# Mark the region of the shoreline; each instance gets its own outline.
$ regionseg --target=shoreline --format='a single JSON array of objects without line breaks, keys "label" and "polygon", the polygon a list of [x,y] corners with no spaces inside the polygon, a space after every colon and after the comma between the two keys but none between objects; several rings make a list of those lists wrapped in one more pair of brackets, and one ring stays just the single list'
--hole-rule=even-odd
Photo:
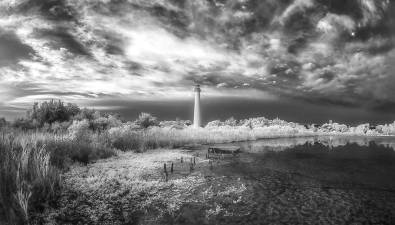
[{"label": "shoreline", "polygon": [[322,137],[330,137],[332,136],[337,137],[335,136],[342,137],[365,138],[376,138],[374,137],[381,138],[395,138],[395,135],[369,135],[355,134],[335,133],[327,134],[329,133],[322,133],[324,134],[309,135],[305,135],[287,136],[267,137],[266,137],[255,139],[239,140],[227,142],[203,143],[205,144],[197,143],[196,143],[189,145],[185,145],[178,148],[175,149],[177,149],[185,147],[191,147],[208,145],[225,144],[239,143],[248,142],[260,141],[267,140],[282,139],[291,138],[289,139],[297,138],[301,138]]}]

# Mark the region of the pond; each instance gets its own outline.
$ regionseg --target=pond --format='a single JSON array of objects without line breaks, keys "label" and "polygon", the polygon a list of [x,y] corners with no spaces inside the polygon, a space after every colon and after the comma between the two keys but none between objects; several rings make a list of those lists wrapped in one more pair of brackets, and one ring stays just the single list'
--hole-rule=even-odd
[{"label": "pond", "polygon": [[[200,168],[201,172],[205,174],[207,181],[200,189],[200,193],[207,193],[207,201],[191,201],[184,204],[175,216],[170,216],[163,221],[164,224],[316,224],[395,224],[395,137],[351,137],[337,136],[329,137],[288,138],[262,140],[249,142],[232,143],[228,145],[240,145],[242,152],[237,156],[214,160],[214,165],[209,168]],[[195,150],[195,153],[204,154],[204,150]]]}]

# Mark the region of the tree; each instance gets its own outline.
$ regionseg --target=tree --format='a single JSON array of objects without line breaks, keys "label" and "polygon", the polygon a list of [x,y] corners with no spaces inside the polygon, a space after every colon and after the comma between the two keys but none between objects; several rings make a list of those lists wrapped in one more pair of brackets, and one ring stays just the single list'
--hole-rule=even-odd
[{"label": "tree", "polygon": [[45,101],[40,104],[34,102],[32,109],[28,110],[26,119],[31,121],[35,123],[38,127],[42,127],[45,124],[51,124],[55,122],[61,122],[68,121],[78,114],[81,111],[77,105],[68,103],[66,106],[61,100],[56,101],[54,100],[49,101]]}]

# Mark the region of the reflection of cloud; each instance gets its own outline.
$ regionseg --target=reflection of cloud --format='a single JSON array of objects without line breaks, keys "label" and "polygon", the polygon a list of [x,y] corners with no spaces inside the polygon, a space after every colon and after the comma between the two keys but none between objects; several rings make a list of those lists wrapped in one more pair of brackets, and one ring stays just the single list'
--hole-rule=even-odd
[{"label": "reflection of cloud", "polygon": [[[283,95],[313,100],[372,106],[379,102],[384,105],[394,103],[393,72],[394,47],[395,3],[388,1],[360,0],[342,4],[325,1],[297,0],[293,1],[251,0],[233,0],[225,2],[200,0],[188,0],[183,3],[163,0],[147,1],[138,0],[118,1],[104,0],[100,1],[58,0],[21,0],[0,3],[0,26],[0,80],[2,85],[15,88],[3,89],[4,101],[13,104],[54,97],[62,97],[80,101],[105,96],[152,99],[163,98],[183,98],[191,91],[189,86],[198,81],[204,86],[207,95],[217,96],[220,92],[224,95],[251,97],[251,92],[261,92],[256,96]],[[9,54],[11,48],[16,50]]]}]

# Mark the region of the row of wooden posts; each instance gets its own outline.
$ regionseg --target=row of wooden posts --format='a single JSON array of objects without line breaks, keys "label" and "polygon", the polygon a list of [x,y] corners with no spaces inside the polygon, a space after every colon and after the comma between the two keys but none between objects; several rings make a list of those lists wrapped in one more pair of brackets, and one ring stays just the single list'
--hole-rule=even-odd
[{"label": "row of wooden posts", "polygon": [[[196,165],[196,157],[192,157],[194,158],[190,158],[190,165],[189,167],[191,173],[194,169]],[[211,160],[210,153],[210,149],[205,156],[207,157],[205,158],[210,160],[209,161],[210,170],[213,170],[213,160]],[[164,174],[166,182],[168,181],[169,173],[167,169],[167,165],[165,162],[163,167],[164,171]],[[174,164],[172,161],[170,169],[170,173],[173,174],[174,170]],[[218,159],[223,159],[224,157],[224,155],[222,154],[218,154],[219,156],[215,158]],[[179,162],[184,163],[184,159],[182,156]],[[199,153],[198,152],[197,157],[199,157]]]},{"label": "row of wooden posts", "polygon": [[[196,165],[196,157],[192,157],[194,158],[190,158],[190,171],[191,173],[194,169]],[[168,164],[164,163],[164,168],[163,166],[166,183],[168,180],[168,178],[169,174],[167,169],[167,165]],[[171,164],[170,173],[173,174],[174,170],[174,163],[172,162]],[[184,163],[184,159],[185,158],[181,157],[181,163]]]}]

